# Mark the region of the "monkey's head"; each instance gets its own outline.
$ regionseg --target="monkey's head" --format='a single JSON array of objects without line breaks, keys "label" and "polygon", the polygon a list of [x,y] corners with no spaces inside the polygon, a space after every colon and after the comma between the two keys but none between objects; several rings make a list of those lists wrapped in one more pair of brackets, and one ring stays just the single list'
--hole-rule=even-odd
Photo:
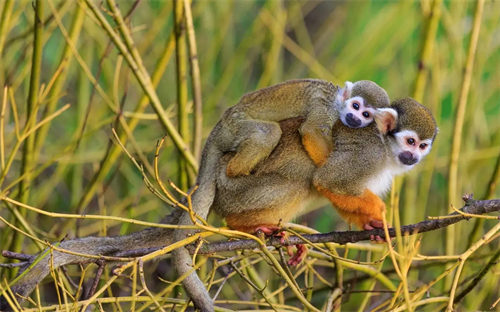
[{"label": "monkey's head", "polygon": [[389,129],[387,137],[388,139],[397,164],[406,171],[410,169],[429,153],[437,133],[437,128],[435,120],[431,112],[425,107],[412,98],[408,97],[394,101],[390,106],[397,111],[397,122],[393,130]]},{"label": "monkey's head", "polygon": [[344,88],[339,93],[337,97],[337,102],[339,110],[340,118],[343,124],[351,128],[361,128],[367,126],[373,122],[376,109],[388,107],[390,103],[389,97],[385,90],[372,81],[362,80],[354,83],[347,81]]}]

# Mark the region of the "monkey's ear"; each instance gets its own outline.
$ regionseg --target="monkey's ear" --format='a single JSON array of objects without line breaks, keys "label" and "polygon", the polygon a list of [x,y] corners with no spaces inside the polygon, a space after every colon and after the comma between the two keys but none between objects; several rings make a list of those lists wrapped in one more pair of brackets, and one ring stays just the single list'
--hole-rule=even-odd
[{"label": "monkey's ear", "polygon": [[345,102],[345,101],[351,97],[353,85],[355,85],[351,82],[347,81],[346,80],[345,87],[339,90],[336,100],[341,103]]},{"label": "monkey's ear", "polygon": [[343,88],[341,93],[344,101],[350,98],[351,96],[352,91],[354,84],[352,82],[348,81],[345,82],[345,87]]},{"label": "monkey's ear", "polygon": [[377,109],[374,116],[374,120],[380,132],[384,135],[385,135],[389,132],[395,129],[397,124],[398,115],[397,111],[391,108],[380,108],[382,109]]}]

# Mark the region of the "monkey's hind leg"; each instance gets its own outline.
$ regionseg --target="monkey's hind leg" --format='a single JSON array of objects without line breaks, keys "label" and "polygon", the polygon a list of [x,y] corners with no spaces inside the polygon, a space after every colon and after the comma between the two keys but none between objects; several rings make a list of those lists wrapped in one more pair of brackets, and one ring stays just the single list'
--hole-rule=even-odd
[{"label": "monkey's hind leg", "polygon": [[[288,232],[284,231],[281,227],[273,225],[263,225],[258,227],[254,231],[256,234],[260,231],[266,235],[271,236],[276,236],[281,237],[281,245],[288,241],[289,236]],[[294,253],[291,245],[287,245],[287,254],[291,257],[288,262],[288,265],[293,266],[297,266],[305,257],[308,252],[307,246],[303,244],[299,244],[295,245],[297,249],[297,253]]]},{"label": "monkey's hind leg", "polygon": [[[265,234],[263,235],[280,237],[281,244],[288,242],[289,234],[281,227],[277,225],[262,225],[255,227],[236,228],[237,230],[257,235],[258,237],[259,232]],[[288,265],[293,266],[297,266],[306,256],[308,252],[307,246],[303,244],[297,244],[296,247],[297,250],[294,254],[293,249],[291,244],[286,247],[287,251],[287,254],[291,257],[288,262]]]},{"label": "monkey's hind leg", "polygon": [[249,175],[258,163],[268,157],[273,150],[277,145],[281,137],[282,132],[278,123],[272,122],[250,120],[242,124],[239,133],[243,133],[244,138],[241,142],[234,157],[229,161],[227,169],[227,177],[235,177]]}]

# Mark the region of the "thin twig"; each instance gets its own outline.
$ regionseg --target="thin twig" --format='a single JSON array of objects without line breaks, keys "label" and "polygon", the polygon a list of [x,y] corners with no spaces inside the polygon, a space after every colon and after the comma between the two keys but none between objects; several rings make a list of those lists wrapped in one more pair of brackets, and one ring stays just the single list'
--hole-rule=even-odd
[{"label": "thin twig", "polygon": [[[44,25],[41,19],[44,15],[44,1],[37,1],[35,6],[34,23],[34,35],[33,50],[28,100],[26,110],[27,114],[26,129],[31,129],[35,127],[36,123],[36,117],[39,103],[38,100],[42,62],[43,42],[43,35]],[[35,135],[32,134],[27,137],[23,147],[21,170],[20,175],[26,175],[26,178],[19,183],[19,198],[21,202],[28,202],[29,196],[29,187],[31,184],[31,171],[35,155],[34,151],[35,147]],[[11,246],[14,251],[20,251],[24,237],[15,232]],[[27,209],[20,209],[21,215],[24,219],[27,215]],[[19,224],[19,221],[14,224]]]},{"label": "thin twig", "polygon": [[88,299],[94,295],[98,285],[103,272],[106,265],[106,262],[103,260],[97,260],[96,264],[98,265],[98,269],[94,278],[94,280],[90,290],[86,297],[86,299]]},{"label": "thin twig", "polygon": [[[131,54],[137,55],[138,51],[133,44],[132,38],[127,28],[121,21],[121,16],[118,9],[115,5],[115,1],[108,0],[115,16],[116,20],[120,27],[120,31],[125,39],[127,44],[124,43],[108,22],[94,2],[90,0],[84,0],[87,4],[120,51],[128,62],[141,86],[151,100],[151,104],[158,115],[162,124],[174,143],[178,148],[180,152],[185,158],[188,164],[195,170],[197,170],[198,165],[193,155],[190,153],[189,148],[166,114],[165,111],[153,86],[149,75],[142,64],[142,59],[139,57],[134,58]],[[133,54],[129,53],[130,50]]]},{"label": "thin twig", "polygon": [[269,299],[264,292],[268,285],[268,280],[266,280],[266,285],[261,289],[256,285],[246,276],[237,267],[234,263],[235,262],[231,262],[230,264],[233,269],[252,287],[259,293],[274,311],[278,311],[271,301]]},{"label": "thin twig", "polygon": [[158,302],[150,291],[147,287],[146,282],[144,277],[143,260],[141,259],[140,258],[138,263],[139,269],[139,274],[142,286],[145,291],[151,299],[155,304],[160,311],[165,312],[165,311]]},{"label": "thin twig", "polygon": [[[490,199],[493,197],[500,180],[500,153],[497,158],[496,164],[493,172],[490,178],[487,189],[482,199]],[[484,224],[484,219],[476,219],[473,228],[470,233],[467,246],[470,247],[474,242],[478,240],[482,229]]]}]

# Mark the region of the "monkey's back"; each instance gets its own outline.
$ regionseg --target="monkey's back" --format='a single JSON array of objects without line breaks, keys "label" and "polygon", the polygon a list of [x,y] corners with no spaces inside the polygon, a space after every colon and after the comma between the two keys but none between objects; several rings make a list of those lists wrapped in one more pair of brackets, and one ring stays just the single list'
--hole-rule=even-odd
[{"label": "monkey's back", "polygon": [[[231,218],[231,215],[235,215],[246,225],[253,224],[272,223],[277,224],[280,219],[287,222],[302,208],[302,204],[310,194],[312,177],[316,167],[305,151],[301,141],[301,137],[298,130],[304,118],[292,118],[280,123],[283,133],[279,144],[267,159],[257,166],[254,172],[248,176],[232,178],[227,177],[226,171],[227,165],[234,153],[227,153],[222,157],[217,176],[217,188],[214,203],[212,207],[215,212],[222,216]],[[239,228],[233,224],[233,228]]]},{"label": "monkey's back", "polygon": [[295,79],[248,93],[243,96],[237,104],[229,109],[234,114],[243,114],[247,117],[255,119],[259,119],[278,122],[287,119],[296,117],[305,116],[309,108],[308,104],[314,102],[310,99],[319,99],[327,105],[333,103],[338,92],[338,87],[327,81],[316,79]]}]

